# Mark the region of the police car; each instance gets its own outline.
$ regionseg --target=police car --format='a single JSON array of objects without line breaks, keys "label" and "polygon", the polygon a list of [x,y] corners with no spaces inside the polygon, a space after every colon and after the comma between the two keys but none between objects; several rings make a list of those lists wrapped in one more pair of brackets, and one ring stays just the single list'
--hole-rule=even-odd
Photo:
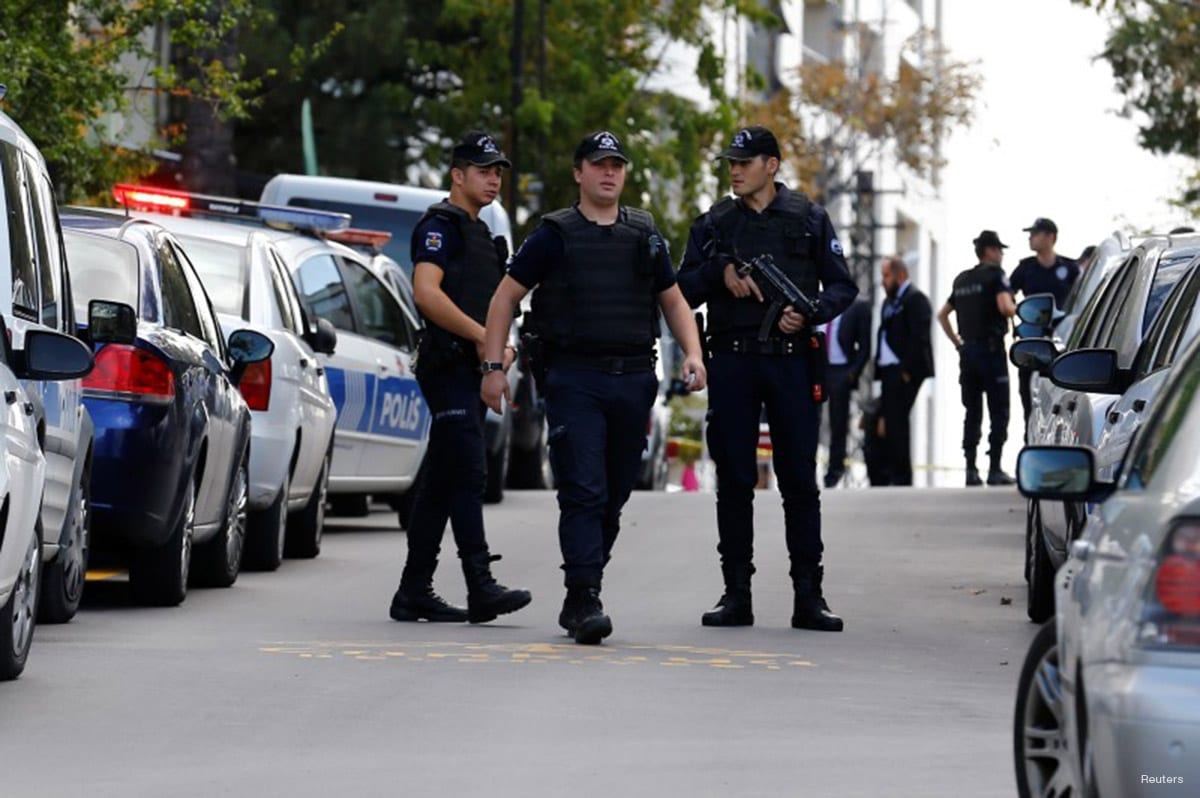
[{"label": "police car", "polygon": [[[250,409],[252,420],[247,508],[249,512],[245,557],[247,566],[275,570],[285,554],[304,557],[316,556],[320,550],[336,408],[317,354],[332,355],[337,337],[330,323],[309,317],[298,298],[284,258],[266,232],[253,204],[134,186],[118,186],[113,190],[118,202],[172,231],[186,250],[211,299],[226,336],[239,327],[260,331],[276,344],[270,359],[248,367],[238,386]],[[311,215],[281,211],[270,217],[273,224],[306,223]],[[163,210],[188,213],[185,217],[168,214]]]},{"label": "police car", "polygon": [[[445,198],[446,192],[431,189],[343,178],[282,174],[270,179],[260,197],[261,202],[348,213],[352,215],[354,227],[387,232],[391,236],[377,244],[383,255],[401,266],[410,282],[413,265],[409,256],[412,231],[429,206]],[[499,502],[504,485],[527,488],[549,487],[544,475],[549,471],[545,429],[544,405],[531,376],[519,363],[510,373],[510,394],[514,400],[512,411],[503,417],[488,409],[486,431],[488,462],[488,481],[484,500]],[[508,214],[498,201],[481,209],[479,217],[495,236],[504,236],[512,252],[512,230]],[[520,338],[514,328],[513,344]]]}]

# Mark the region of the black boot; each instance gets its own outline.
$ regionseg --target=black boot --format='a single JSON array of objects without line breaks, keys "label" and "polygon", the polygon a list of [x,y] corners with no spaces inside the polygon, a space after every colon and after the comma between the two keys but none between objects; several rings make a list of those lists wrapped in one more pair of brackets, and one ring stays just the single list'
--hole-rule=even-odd
[{"label": "black boot", "polygon": [[791,622],[792,628],[834,632],[843,631],[843,620],[831,612],[822,594],[823,567],[819,566],[803,566],[793,564],[791,572],[795,594],[793,615]]},{"label": "black boot", "polygon": [[491,555],[487,549],[467,555],[461,555],[462,567],[468,590],[467,620],[471,623],[482,623],[494,620],[497,616],[514,612],[531,603],[531,592],[524,590],[511,590],[497,583],[490,571],[490,563],[501,559],[500,555]]},{"label": "black boot", "polygon": [[712,610],[702,615],[702,626],[751,626],[754,622],[751,593],[751,578],[756,570],[751,563],[722,563],[722,571],[725,583],[725,592]]},{"label": "black boot", "polygon": [[983,483],[976,465],[976,455],[974,450],[965,451],[966,467],[966,478],[965,483],[967,487],[981,486]]},{"label": "black boot", "polygon": [[997,453],[996,455],[990,455],[990,465],[987,480],[987,485],[992,486],[1004,486],[1013,485],[1015,481],[1012,477],[1003,471],[1000,464],[1000,457]]},{"label": "black boot", "polygon": [[593,645],[600,643],[602,639],[612,634],[612,621],[603,611],[599,586],[569,585],[559,619],[559,623],[578,644]]},{"label": "black boot", "polygon": [[469,618],[466,610],[448,603],[432,590],[432,576],[414,576],[406,566],[401,583],[393,597],[390,608],[390,617],[397,621],[418,621],[423,619],[432,622],[465,622]]}]

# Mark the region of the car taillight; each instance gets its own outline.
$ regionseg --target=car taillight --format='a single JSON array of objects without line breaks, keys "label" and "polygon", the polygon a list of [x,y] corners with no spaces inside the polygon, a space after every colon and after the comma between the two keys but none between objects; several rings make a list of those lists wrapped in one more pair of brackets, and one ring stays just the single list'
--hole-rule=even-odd
[{"label": "car taillight", "polygon": [[1159,562],[1149,586],[1140,638],[1143,643],[1164,646],[1200,647],[1200,519],[1180,519],[1167,535],[1160,554]]},{"label": "car taillight", "polygon": [[94,369],[83,379],[83,387],[91,395],[100,395],[153,403],[170,403],[175,393],[174,375],[166,361],[152,352],[131,345],[107,344],[96,353]]},{"label": "car taillight", "polygon": [[250,409],[260,411],[265,411],[269,409],[270,392],[272,379],[271,363],[270,358],[262,361],[249,364],[246,368],[239,384],[239,388]]}]

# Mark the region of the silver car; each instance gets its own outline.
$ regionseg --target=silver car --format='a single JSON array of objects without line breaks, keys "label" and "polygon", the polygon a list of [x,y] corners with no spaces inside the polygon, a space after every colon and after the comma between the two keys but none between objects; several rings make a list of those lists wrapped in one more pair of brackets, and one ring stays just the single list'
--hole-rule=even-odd
[{"label": "silver car", "polygon": [[1138,796],[1195,795],[1200,781],[1200,572],[1200,462],[1195,447],[1200,434],[1200,343],[1198,339],[1178,358],[1151,414],[1136,436],[1114,482],[1097,480],[1093,452],[1085,447],[1027,447],[1018,459],[1018,483],[1024,496],[1042,500],[1099,503],[1055,579],[1057,614],[1036,636],[1021,672],[1014,718],[1015,767],[1020,796]]}]

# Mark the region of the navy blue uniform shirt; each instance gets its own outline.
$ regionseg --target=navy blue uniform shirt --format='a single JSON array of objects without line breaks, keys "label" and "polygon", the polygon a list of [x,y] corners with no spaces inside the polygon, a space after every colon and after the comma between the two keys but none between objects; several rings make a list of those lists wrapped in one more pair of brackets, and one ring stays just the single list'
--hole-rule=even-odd
[{"label": "navy blue uniform shirt", "polygon": [[[822,311],[815,318],[806,320],[813,326],[827,322],[847,309],[857,296],[858,288],[848,270],[841,245],[827,212],[820,206],[812,204],[805,224],[818,240],[814,257],[822,290],[819,296]],[[698,218],[691,228],[684,257],[679,270],[680,287],[692,308],[703,304],[714,291],[725,291],[724,272],[728,259],[720,254],[707,255],[714,230],[709,214],[705,213]],[[790,189],[780,183],[776,183],[777,195],[767,209],[777,210],[785,207]],[[740,213],[757,214],[738,199],[737,204]]]},{"label": "navy blue uniform shirt", "polygon": [[1019,291],[1026,297],[1043,293],[1050,293],[1054,295],[1056,306],[1062,308],[1067,295],[1080,273],[1079,267],[1075,261],[1056,254],[1055,263],[1049,267],[1044,267],[1039,264],[1036,256],[1028,257],[1020,261],[1009,280],[1013,292]]},{"label": "navy blue uniform shirt", "polygon": [[431,215],[416,226],[413,231],[410,250],[412,263],[429,262],[445,270],[447,261],[461,250],[463,244],[458,225],[454,222],[440,215]]},{"label": "navy blue uniform shirt", "polygon": [[[563,262],[565,258],[564,240],[556,229],[544,223],[527,236],[514,256],[508,269],[508,275],[527,289],[532,289],[546,280],[551,269]],[[662,243],[658,249],[659,253],[655,276],[655,291],[660,293],[672,287],[677,282],[665,239],[655,231]]]}]

